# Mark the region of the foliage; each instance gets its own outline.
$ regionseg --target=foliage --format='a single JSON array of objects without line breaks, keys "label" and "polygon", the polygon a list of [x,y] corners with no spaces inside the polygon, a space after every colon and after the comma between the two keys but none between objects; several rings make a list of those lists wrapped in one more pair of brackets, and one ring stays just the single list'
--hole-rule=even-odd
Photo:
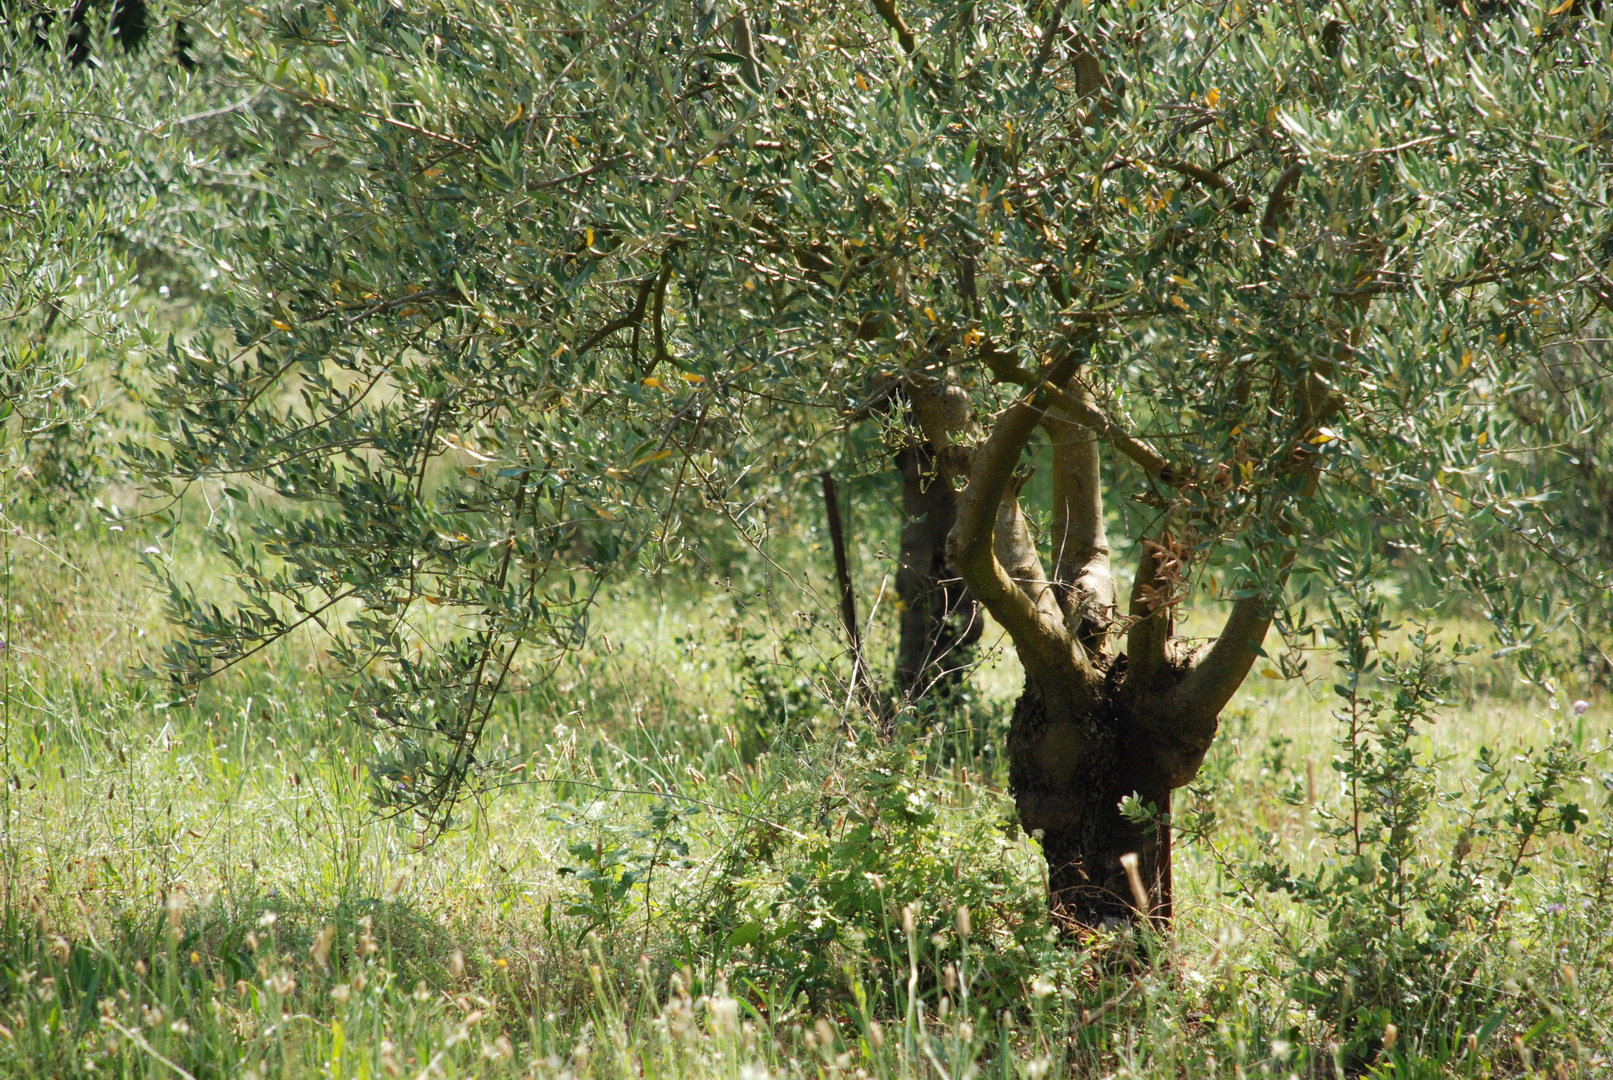
[{"label": "foliage", "polygon": [[[1492,608],[1501,611],[1496,621],[1506,626],[1520,621],[1505,614],[1525,604],[1539,604],[1550,577],[1567,574],[1581,579],[1580,602],[1559,613],[1578,643],[1578,655],[1565,657],[1574,665],[1601,673],[1603,680],[1613,677],[1613,660],[1604,646],[1613,630],[1613,582],[1608,575],[1613,562],[1613,452],[1603,420],[1613,404],[1609,397],[1613,357],[1609,350],[1605,313],[1586,340],[1543,349],[1531,377],[1521,382],[1506,403],[1510,418],[1540,449],[1513,462],[1512,470],[1537,493],[1539,513],[1481,568],[1492,578],[1512,577],[1517,583],[1505,594],[1492,589]],[[1566,674],[1555,650],[1542,647],[1540,636],[1526,635],[1509,639],[1506,646],[1516,650],[1548,680],[1563,681]],[[1613,309],[1613,290],[1604,290],[1604,304]]]},{"label": "foliage", "polygon": [[[310,647],[274,649],[248,673],[209,684],[190,711],[126,676],[129,659],[161,628],[135,559],[148,538],[92,528],[0,533],[11,553],[0,591],[12,616],[0,665],[0,962],[0,1074],[22,1077],[174,1077],[170,1061],[198,1077],[341,1075],[416,1075],[434,1060],[443,1074],[617,1080],[654,1074],[731,1078],[747,1067],[783,1078],[984,1076],[1205,1076],[1332,1074],[1331,1029],[1289,996],[1285,973],[1328,932],[1325,922],[1296,920],[1289,895],[1254,892],[1247,908],[1222,902],[1230,871],[1260,861],[1257,829],[1307,877],[1320,846],[1306,814],[1274,797],[1316,762],[1323,777],[1337,724],[1301,684],[1261,679],[1212,753],[1205,781],[1217,787],[1218,830],[1177,853],[1179,931],[1157,942],[1157,964],[1134,953],[1061,948],[1045,938],[1040,860],[1032,841],[1003,827],[1011,806],[998,760],[948,760],[913,735],[911,758],[861,736],[855,752],[833,737],[741,755],[726,734],[736,708],[712,687],[710,659],[687,642],[721,640],[728,609],[630,596],[605,613],[612,649],[578,654],[547,694],[513,708],[491,737],[511,785],[426,851],[412,832],[372,815],[359,768],[369,748],[332,720],[345,700]],[[1601,793],[1573,797],[1593,820],[1536,848],[1512,886],[1503,931],[1474,941],[1507,1015],[1484,1045],[1445,1062],[1401,1020],[1399,1076],[1436,1067],[1457,1078],[1608,1067],[1610,822]],[[609,927],[566,909],[591,895],[569,846],[602,837],[628,869],[654,853],[655,806],[703,808],[670,831],[689,845],[687,869],[665,860]],[[1499,766],[1544,736],[1529,712],[1544,700],[1469,699],[1440,721],[1442,789],[1481,784],[1473,753],[1488,744]],[[1423,852],[1444,855],[1463,835],[1465,798],[1434,801],[1422,821]],[[823,998],[786,1000],[794,964],[822,973]],[[172,543],[185,572],[204,577],[211,556]],[[1012,678],[982,684],[989,709],[1005,711]],[[1402,976],[1432,984],[1436,974],[1412,955]],[[1591,735],[1607,720],[1601,698],[1583,718]],[[1316,800],[1334,807],[1340,791],[1321,783]],[[955,908],[970,906],[966,942]]]},{"label": "foliage", "polygon": [[[718,866],[715,890],[689,905],[699,920],[671,927],[688,936],[687,954],[714,958],[729,971],[731,982],[779,1002],[802,996],[820,1010],[844,1001],[850,970],[866,981],[866,1007],[881,1013],[917,994],[932,1007],[945,995],[956,1000],[959,965],[971,965],[976,1007],[988,1014],[1023,1004],[1031,977],[1055,962],[1056,937],[1044,923],[1036,879],[1027,879],[1004,805],[982,792],[976,813],[961,814],[924,770],[921,755],[893,752],[867,742],[846,752],[821,748],[804,757],[812,771],[789,786],[803,792],[778,803],[727,851]],[[899,991],[914,941],[924,943],[921,980]],[[806,814],[780,812],[815,788],[816,796]],[[804,761],[792,755],[772,767],[799,771]]]},{"label": "foliage", "polygon": [[[1293,999],[1335,1030],[1349,1067],[1421,1056],[1447,1062],[1456,1060],[1500,1030],[1512,1007],[1503,983],[1514,981],[1493,952],[1496,943],[1525,932],[1531,920],[1512,916],[1536,860],[1548,849],[1573,846],[1590,815],[1573,794],[1588,769],[1588,754],[1565,737],[1516,755],[1517,776],[1494,749],[1479,747],[1474,781],[1452,789],[1445,780],[1448,768],[1421,745],[1427,729],[1450,704],[1450,664],[1477,651],[1460,643],[1443,647],[1426,627],[1411,632],[1403,652],[1382,652],[1382,642],[1394,631],[1381,600],[1362,582],[1345,604],[1335,604],[1328,632],[1340,648],[1335,769],[1343,792],[1340,804],[1317,803],[1315,815],[1329,849],[1324,863],[1305,873],[1271,859],[1271,836],[1264,836],[1268,858],[1254,867],[1254,881],[1289,894],[1319,923],[1319,935],[1291,943],[1293,968],[1285,975]],[[1432,824],[1438,808],[1459,825],[1447,853]],[[1307,803],[1305,788],[1297,784],[1284,795],[1295,806]]]},{"label": "foliage", "polygon": [[[687,869],[692,866],[688,859],[690,847],[683,835],[686,824],[703,809],[699,804],[676,805],[664,799],[653,804],[643,827],[627,827],[607,821],[595,823],[595,837],[573,841],[566,850],[581,865],[560,867],[559,873],[581,883],[582,889],[564,913],[583,921],[579,941],[598,929],[606,934],[621,932],[636,906],[644,909],[643,926],[647,938],[652,920],[651,900],[656,868]],[[571,812],[568,820],[577,821],[580,816],[576,808],[562,803],[553,813]],[[634,904],[635,888],[642,892],[642,904]]]},{"label": "foliage", "polygon": [[7,327],[0,348],[0,463],[6,485],[75,488],[95,466],[77,443],[100,409],[97,387],[82,378],[88,363],[120,355],[135,337],[127,317],[135,273],[117,239],[153,211],[150,200],[135,181],[141,163],[130,151],[115,115],[117,98],[129,82],[111,73],[64,79],[59,61],[34,43],[32,31],[7,26],[0,33],[0,253],[0,321]]},{"label": "foliage", "polygon": [[[0,319],[7,328],[0,350],[0,463],[10,494],[29,497],[49,512],[65,512],[64,502],[129,478],[115,447],[152,384],[142,362],[167,334],[186,335],[195,315],[188,305],[220,286],[220,273],[196,235],[229,230],[252,213],[257,200],[249,162],[228,130],[239,92],[212,64],[212,46],[192,43],[174,8],[164,4],[75,4],[61,10],[26,0],[0,7]],[[137,47],[148,31],[170,32],[174,50]]]},{"label": "foliage", "polygon": [[439,821],[461,784],[478,774],[480,737],[503,691],[583,642],[604,575],[696,557],[707,522],[733,522],[759,538],[778,488],[821,453],[847,412],[912,439],[889,394],[935,392],[981,422],[1041,383],[1045,358],[1078,347],[1105,435],[1123,449],[1106,468],[1138,557],[1162,543],[1180,568],[1153,601],[1200,577],[1214,594],[1272,605],[1290,571],[1390,540],[1458,573],[1534,504],[1498,467],[1515,448],[1486,418],[1517,380],[1520,358],[1578,333],[1593,305],[1594,243],[1606,223],[1606,29],[1574,10],[1465,15],[1426,6],[1359,20],[1343,7],[1257,7],[1225,17],[1220,5],[1022,8],[945,2],[914,9],[585,5],[349,3],[250,10],[215,27],[230,72],[262,92],[233,133],[265,159],[265,217],[218,249],[236,277],[216,313],[218,334],[171,346],[155,419],[161,448],[131,448],[148,475],[175,489],[205,476],[227,482],[213,534],[241,596],[220,608],[173,582],[170,604],[189,632],[165,667],[183,685],[235,664],[296,627],[322,626],[355,682],[354,713],[386,739],[386,797]]},{"label": "foliage", "polygon": [[820,660],[812,664],[808,659],[820,652],[811,627],[794,626],[785,630],[774,640],[754,627],[736,625],[735,669],[742,686],[743,703],[738,717],[745,725],[746,734],[755,745],[764,747],[779,739],[833,720],[834,709],[828,700],[829,688],[838,687],[844,682]]}]

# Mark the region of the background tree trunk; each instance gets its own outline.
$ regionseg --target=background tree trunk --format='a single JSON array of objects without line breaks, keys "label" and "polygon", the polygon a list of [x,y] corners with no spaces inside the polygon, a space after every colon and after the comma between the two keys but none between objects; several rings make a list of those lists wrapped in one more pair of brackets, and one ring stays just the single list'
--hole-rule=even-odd
[{"label": "background tree trunk", "polygon": [[959,687],[983,627],[980,612],[948,555],[947,540],[956,519],[957,501],[950,483],[939,474],[931,445],[923,443],[901,449],[895,457],[902,479],[903,524],[896,587],[902,605],[897,661],[897,690],[904,700],[943,700]]}]

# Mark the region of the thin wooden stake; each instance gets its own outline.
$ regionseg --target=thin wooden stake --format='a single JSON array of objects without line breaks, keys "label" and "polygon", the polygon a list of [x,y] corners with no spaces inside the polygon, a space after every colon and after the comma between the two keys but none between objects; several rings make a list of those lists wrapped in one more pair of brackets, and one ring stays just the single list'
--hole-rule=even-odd
[{"label": "thin wooden stake", "polygon": [[835,483],[830,471],[822,471],[821,478],[837,581],[840,592],[840,614],[853,659],[852,683],[866,700],[872,701],[867,671],[864,662],[854,594],[849,572],[844,533]]}]

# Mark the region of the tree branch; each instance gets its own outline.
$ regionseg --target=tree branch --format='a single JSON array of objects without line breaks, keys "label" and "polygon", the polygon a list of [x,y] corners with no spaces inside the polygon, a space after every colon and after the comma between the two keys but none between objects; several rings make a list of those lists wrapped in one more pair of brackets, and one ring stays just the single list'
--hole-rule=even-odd
[{"label": "tree branch", "polygon": [[[1115,614],[1115,590],[1110,565],[1110,549],[1105,530],[1100,458],[1096,431],[1052,410],[1041,418],[1052,442],[1053,547],[1055,593],[1066,619],[1066,624],[1089,654],[1107,653],[1107,631]],[[1071,394],[1077,401],[1085,403],[1084,398]]]},{"label": "tree branch", "polygon": [[1303,165],[1296,162],[1285,169],[1275,181],[1269,194],[1267,204],[1260,221],[1261,245],[1267,249],[1276,245],[1276,232],[1288,202],[1288,191],[1298,180],[1303,173]]},{"label": "tree branch", "polygon": [[1170,466],[1166,459],[1145,442],[1136,438],[1108,417],[1091,402],[1059,388],[1045,381],[1040,388],[1042,394],[1075,422],[1103,437],[1151,476],[1171,486],[1179,485],[1183,479]]},{"label": "tree branch", "polygon": [[[1223,193],[1229,196],[1235,195],[1235,188],[1231,181],[1218,172],[1183,160],[1172,159],[1158,162],[1161,166],[1193,180],[1203,186]],[[1234,199],[1232,207],[1237,213],[1245,213],[1252,208],[1252,202],[1246,195]]]},{"label": "tree branch", "polygon": [[1158,541],[1151,543],[1145,540],[1135,573],[1127,612],[1133,620],[1127,634],[1127,681],[1135,685],[1150,689],[1165,672],[1167,643],[1173,630],[1173,620],[1169,605],[1164,603],[1161,591],[1165,584],[1159,561],[1167,556],[1162,547],[1168,540],[1168,529],[1161,529]]},{"label": "tree branch", "polygon": [[1026,474],[1016,473],[1013,478],[1011,491],[1007,492],[998,507],[993,537],[994,553],[1012,581],[1030,597],[1040,616],[1052,624],[1067,626],[1064,610],[1061,606],[1056,582],[1052,580],[1043,566],[1032,531],[1020,505],[1018,490],[1026,478]]},{"label": "tree branch", "polygon": [[872,0],[872,5],[876,12],[897,36],[900,46],[907,55],[911,56],[917,47],[914,35],[901,16],[893,0]]},{"label": "tree branch", "polygon": [[[1212,645],[1196,656],[1187,676],[1164,696],[1171,703],[1157,712],[1171,719],[1176,736],[1186,742],[1208,747],[1219,714],[1245,680],[1259,655],[1259,648],[1273,622],[1274,608],[1265,593],[1241,597],[1236,600],[1220,633]],[[1273,583],[1278,590],[1285,584],[1292,562],[1292,556],[1286,558]]]},{"label": "tree branch", "polygon": [[958,518],[949,544],[953,561],[972,594],[1008,631],[1022,657],[1044,675],[1067,669],[1072,657],[1071,640],[1060,620],[1049,619],[1027,592],[1017,584],[997,556],[995,541],[1005,495],[1012,489],[1014,470],[1028,439],[1038,423],[1041,411],[1031,398],[1021,398],[1000,416],[988,438],[974,453],[968,488],[961,495]]},{"label": "tree branch", "polygon": [[[1271,585],[1270,591],[1252,592],[1237,599],[1213,645],[1197,654],[1184,678],[1158,698],[1154,714],[1169,720],[1173,739],[1199,750],[1207,749],[1214,736],[1218,715],[1247,677],[1260,653],[1259,648],[1273,621],[1275,609],[1268,597],[1283,590],[1297,556],[1297,545],[1290,545],[1283,555],[1275,573],[1266,579]],[[1306,445],[1299,450],[1305,457],[1295,502],[1308,503],[1316,492],[1320,477],[1320,455]],[[1282,527],[1284,537],[1292,540],[1297,530],[1291,521]]]}]

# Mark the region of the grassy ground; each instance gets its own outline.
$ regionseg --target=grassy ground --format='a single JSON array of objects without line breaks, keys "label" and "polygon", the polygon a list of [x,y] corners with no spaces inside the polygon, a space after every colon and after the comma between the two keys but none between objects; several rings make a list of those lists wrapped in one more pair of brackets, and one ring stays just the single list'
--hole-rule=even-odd
[{"label": "grassy ground", "polygon": [[[845,729],[815,667],[829,643],[737,616],[734,599],[624,599],[601,630],[611,644],[566,668],[555,687],[514,697],[494,738],[504,789],[468,807],[457,829],[434,845],[372,811],[363,735],[339,723],[341,687],[326,680],[314,642],[284,648],[250,671],[208,687],[193,707],[168,706],[162,684],[132,680],[128,670],[165,631],[135,559],[148,537],[24,522],[6,535],[0,886],[0,1075],[172,1077],[802,1077],[1329,1076],[1370,1067],[1382,1075],[1612,1075],[1604,759],[1595,740],[1613,716],[1596,698],[1583,714],[1512,689],[1502,665],[1478,663],[1459,674],[1455,704],[1414,745],[1424,807],[1415,862],[1437,876],[1465,843],[1488,870],[1444,936],[1406,929],[1405,948],[1366,941],[1362,973],[1344,988],[1343,1013],[1372,1027],[1365,1051],[1350,1046],[1350,1022],[1295,974],[1387,928],[1427,927],[1422,908],[1385,913],[1369,887],[1336,901],[1267,888],[1260,867],[1338,867],[1317,811],[1345,809],[1328,678],[1312,686],[1257,677],[1239,698],[1187,809],[1215,811],[1216,827],[1177,849],[1178,920],[1170,937],[1058,944],[1040,916],[1041,864],[1034,842],[1017,832],[996,753],[1018,672],[999,654],[979,673],[977,698],[941,728],[909,729],[894,747]],[[1527,784],[1553,734],[1590,765],[1552,790]],[[1488,777],[1506,774],[1495,830],[1479,829],[1473,808]],[[1571,835],[1516,823],[1554,819],[1570,804],[1591,817]],[[1370,1012],[1377,999],[1405,1002],[1406,1015]],[[1499,751],[1490,773],[1474,766],[1481,745]]]}]

